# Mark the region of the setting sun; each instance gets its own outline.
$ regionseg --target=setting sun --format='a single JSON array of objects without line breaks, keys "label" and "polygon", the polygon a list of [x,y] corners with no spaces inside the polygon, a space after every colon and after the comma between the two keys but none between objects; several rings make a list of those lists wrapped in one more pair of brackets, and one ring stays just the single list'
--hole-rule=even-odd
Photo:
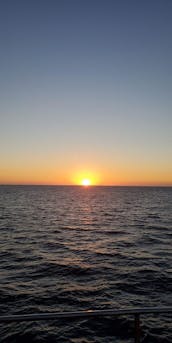
[{"label": "setting sun", "polygon": [[83,179],[81,183],[83,186],[90,186],[91,184],[91,183],[90,179]]},{"label": "setting sun", "polygon": [[74,170],[72,174],[71,175],[71,183],[75,185],[83,186],[87,187],[89,186],[93,186],[101,184],[99,172],[96,170],[92,168],[90,168],[90,170],[87,168],[85,168],[77,167],[77,170]]}]

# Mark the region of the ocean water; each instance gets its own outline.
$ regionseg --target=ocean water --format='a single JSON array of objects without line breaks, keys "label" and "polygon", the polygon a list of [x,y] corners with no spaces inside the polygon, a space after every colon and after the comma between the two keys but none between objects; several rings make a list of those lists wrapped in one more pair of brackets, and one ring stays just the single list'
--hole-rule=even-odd
[{"label": "ocean water", "polygon": [[[10,186],[0,186],[0,314],[14,314],[56,311],[68,311],[96,309],[124,308],[134,306],[172,306],[172,188],[134,187],[88,187]],[[68,320],[4,324],[0,324],[0,342],[59,342],[86,343],[133,342],[133,317],[125,317],[73,320]],[[149,316],[142,316],[142,336],[143,342],[172,342],[172,318],[168,315]]]}]

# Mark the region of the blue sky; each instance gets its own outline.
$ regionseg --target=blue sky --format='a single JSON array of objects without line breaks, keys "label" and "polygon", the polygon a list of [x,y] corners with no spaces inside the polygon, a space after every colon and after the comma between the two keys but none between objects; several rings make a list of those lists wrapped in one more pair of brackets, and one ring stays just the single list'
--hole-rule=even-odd
[{"label": "blue sky", "polygon": [[[172,183],[172,141],[171,137],[172,119],[172,63],[172,4],[171,0],[130,1],[126,0],[59,0],[11,1],[7,0],[0,3],[0,40],[1,44],[0,63],[0,116],[1,120],[0,131],[0,158],[2,163],[0,169],[0,182],[15,182],[14,178],[17,172],[25,174],[28,165],[32,181],[38,170],[46,170],[45,180],[48,172],[47,165],[54,181],[58,183],[71,183],[67,171],[79,168],[87,168],[99,169],[105,172],[106,176],[104,183],[108,183],[108,175],[111,183],[116,184],[115,175],[127,172],[130,176],[130,184],[140,172],[142,182],[153,182],[152,176],[157,174],[157,183]],[[10,180],[10,170],[14,172]],[[149,181],[146,175],[151,175]],[[125,176],[121,182],[125,183]]]}]

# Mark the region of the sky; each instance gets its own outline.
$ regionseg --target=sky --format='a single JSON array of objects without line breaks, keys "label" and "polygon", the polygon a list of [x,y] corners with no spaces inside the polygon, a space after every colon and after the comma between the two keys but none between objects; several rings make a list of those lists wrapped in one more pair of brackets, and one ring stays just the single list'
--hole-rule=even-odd
[{"label": "sky", "polygon": [[166,0],[18,0],[6,0],[0,2],[0,184],[80,184],[83,178],[89,178],[92,184],[109,185],[172,185],[172,32],[172,0]]}]

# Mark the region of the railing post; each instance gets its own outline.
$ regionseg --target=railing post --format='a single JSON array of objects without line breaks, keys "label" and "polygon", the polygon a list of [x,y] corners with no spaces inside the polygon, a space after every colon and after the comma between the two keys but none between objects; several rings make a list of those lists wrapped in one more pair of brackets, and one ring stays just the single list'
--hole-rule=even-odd
[{"label": "railing post", "polygon": [[135,343],[140,343],[140,316],[137,312],[135,315]]}]

